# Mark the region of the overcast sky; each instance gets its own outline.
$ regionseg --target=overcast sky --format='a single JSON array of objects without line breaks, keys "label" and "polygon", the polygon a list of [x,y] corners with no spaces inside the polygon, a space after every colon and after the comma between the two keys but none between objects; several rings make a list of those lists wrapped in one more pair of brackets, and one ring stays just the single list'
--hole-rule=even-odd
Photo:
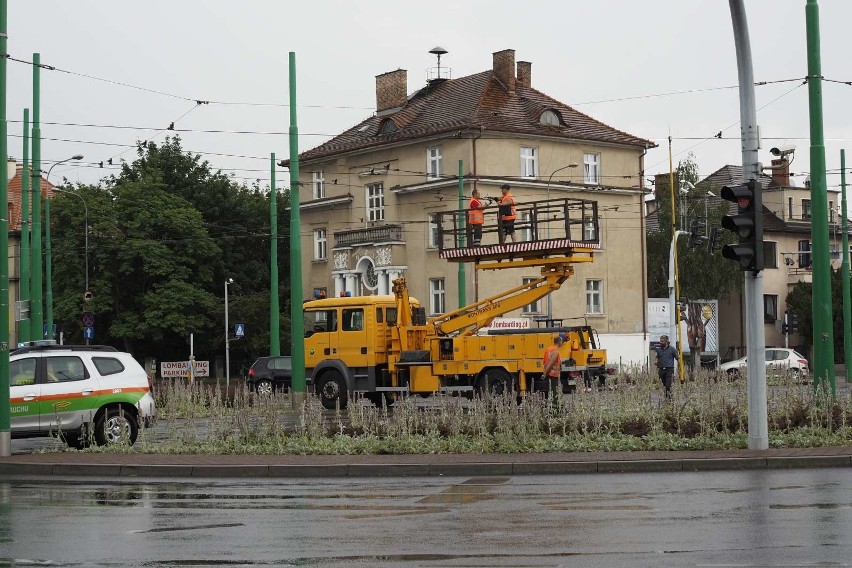
[{"label": "overcast sky", "polygon": [[[532,86],[614,127],[658,143],[646,159],[646,178],[668,170],[667,136],[672,135],[675,163],[692,151],[704,176],[725,164],[741,164],[738,92],[736,63],[729,7],[725,0],[526,0],[462,0],[434,3],[388,0],[286,2],[275,0],[9,0],[8,28],[10,57],[28,61],[39,51],[42,63],[69,72],[41,70],[41,112],[44,167],[77,153],[85,154],[84,167],[57,166],[51,181],[95,182],[110,171],[92,164],[134,158],[136,140],[162,140],[161,131],[174,120],[185,149],[201,153],[211,164],[243,181],[269,183],[269,152],[288,158],[288,51],[296,52],[301,152],[315,146],[370,115],[375,107],[375,75],[399,68],[408,69],[409,93],[426,84],[425,70],[436,63],[429,50],[438,45],[450,51],[442,60],[455,78],[491,69],[493,52],[512,47],[518,60],[532,61]],[[756,82],[805,78],[806,72],[805,0],[746,0]],[[809,173],[808,88],[795,80],[755,88],[762,138],[761,162],[770,163],[769,148],[787,143],[798,147],[791,169],[798,175]],[[852,0],[820,0],[823,77],[852,82],[849,43]],[[852,86],[825,82],[823,103],[829,188],[839,186],[839,149],[852,146]],[[12,60],[8,63],[9,154],[21,158],[21,112],[32,105],[32,66]],[[166,93],[159,94],[100,81],[91,76]],[[214,104],[197,106],[195,100],[281,105]],[[251,131],[255,134],[207,133],[203,130]],[[278,173],[278,186],[287,185],[286,172]],[[100,125],[96,127],[53,125],[49,123]]]}]

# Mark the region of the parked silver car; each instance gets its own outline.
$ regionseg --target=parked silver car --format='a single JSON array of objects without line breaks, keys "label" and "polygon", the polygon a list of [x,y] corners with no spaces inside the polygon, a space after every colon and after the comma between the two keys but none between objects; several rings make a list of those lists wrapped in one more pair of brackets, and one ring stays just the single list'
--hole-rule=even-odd
[{"label": "parked silver car", "polygon": [[[778,372],[788,372],[802,378],[808,375],[808,363],[805,357],[793,349],[785,348],[766,348],[765,353],[765,361],[767,372],[773,371]],[[727,362],[719,366],[720,370],[725,371],[731,378],[735,378],[739,377],[741,373],[744,373],[747,366],[747,356],[742,358]]]}]

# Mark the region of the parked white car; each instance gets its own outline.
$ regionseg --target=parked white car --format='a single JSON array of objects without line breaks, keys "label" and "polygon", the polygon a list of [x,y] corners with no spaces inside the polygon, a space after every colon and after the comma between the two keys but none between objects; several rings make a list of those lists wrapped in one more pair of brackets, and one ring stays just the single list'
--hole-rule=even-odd
[{"label": "parked white car", "polygon": [[[805,357],[800,354],[793,349],[783,348],[767,348],[765,351],[765,361],[767,372],[771,371],[782,372],[789,372],[794,374],[801,378],[808,374],[808,363]],[[740,374],[745,372],[747,365],[747,357],[746,357],[720,364],[720,370],[724,371],[732,378],[739,377]]]}]

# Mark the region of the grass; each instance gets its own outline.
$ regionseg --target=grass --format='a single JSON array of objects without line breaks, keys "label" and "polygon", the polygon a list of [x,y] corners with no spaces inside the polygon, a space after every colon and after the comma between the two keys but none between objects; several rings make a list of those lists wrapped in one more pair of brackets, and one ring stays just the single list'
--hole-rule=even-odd
[{"label": "grass", "polygon": [[[633,369],[622,373],[613,383],[617,389],[575,394],[553,402],[535,393],[518,404],[514,396],[487,396],[469,401],[453,396],[434,396],[426,406],[418,396],[398,400],[391,408],[378,408],[354,399],[346,412],[325,412],[313,396],[295,410],[287,393],[261,398],[241,388],[228,399],[214,386],[179,382],[159,384],[155,393],[160,421],[165,423],[166,439],[154,441],[151,431],[143,431],[133,448],[95,448],[87,451],[198,454],[376,454],[495,453],[721,449],[748,447],[748,415],[745,379],[732,383],[716,373],[700,372],[684,384],[676,384],[670,401],[661,400],[661,389],[656,374]],[[835,400],[814,393],[813,387],[774,376],[768,389],[768,417],[770,447],[808,447],[852,445],[852,407],[848,393]]]}]

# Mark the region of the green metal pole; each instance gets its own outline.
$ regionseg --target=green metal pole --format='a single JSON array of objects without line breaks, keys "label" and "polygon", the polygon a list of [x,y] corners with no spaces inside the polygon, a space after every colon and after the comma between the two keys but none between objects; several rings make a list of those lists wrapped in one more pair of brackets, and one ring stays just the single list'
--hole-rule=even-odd
[{"label": "green metal pole", "polygon": [[[458,165],[458,208],[460,212],[460,231],[459,244],[461,248],[465,248],[466,236],[466,213],[464,210],[464,189],[463,166],[463,160],[459,160]],[[466,280],[465,263],[458,263],[458,307],[461,308],[467,304],[466,297]]]},{"label": "green metal pole", "polygon": [[270,238],[270,336],[269,355],[274,356],[280,356],[280,319],[279,296],[278,249],[278,223],[276,177],[276,160],[275,153],[271,153],[270,214],[271,233]]},{"label": "green metal pole", "polygon": [[292,371],[292,389],[294,393],[302,393],[303,397],[306,391],[304,347],[304,319],[302,305],[301,240],[300,205],[299,193],[300,187],[297,114],[296,69],[296,52],[289,52],[289,95],[290,120],[289,135],[290,165],[290,205],[291,209],[290,228],[290,271],[291,333],[292,351],[291,355]]},{"label": "green metal pole", "polygon": [[32,193],[32,257],[31,264],[32,274],[31,315],[32,319],[31,328],[31,336],[34,340],[43,338],[43,313],[42,309],[43,289],[42,255],[41,192],[41,158],[40,103],[39,99],[40,81],[40,53],[33,53],[33,118],[32,141],[32,155],[33,161],[31,173],[32,177],[31,189]]},{"label": "green metal pole", "polygon": [[811,222],[812,244],[813,282],[812,290],[813,300],[814,382],[814,389],[830,387],[834,395],[834,356],[831,281],[831,269],[829,255],[827,194],[825,149],[824,144],[820,47],[819,13],[817,0],[807,0],[806,12],[808,73],[807,79],[809,95],[810,133],[811,142],[810,149],[812,218]]},{"label": "green metal pole", "polygon": [[842,241],[843,245],[842,276],[844,339],[844,362],[846,373],[846,384],[852,383],[852,298],[850,298],[850,269],[848,227],[846,191],[846,177],[845,150],[841,149],[840,155],[841,165],[842,209]]},{"label": "green metal pole", "polygon": [[[30,303],[30,267],[31,261],[30,238],[30,206],[30,193],[29,132],[29,109],[23,109],[23,168],[21,176],[21,243],[19,259],[20,265],[19,298],[23,306],[28,307]],[[27,313],[26,317],[22,317],[19,324],[19,342],[26,342],[31,341],[31,314]]]},{"label": "green metal pole", "polygon": [[50,170],[53,166],[48,169],[48,175],[46,180],[48,193],[45,197],[44,202],[44,233],[45,255],[45,323],[47,328],[46,339],[53,339],[53,300],[52,277],[52,258],[51,235],[51,224],[50,205],[52,194],[49,179]]},{"label": "green metal pole", "polygon": [[[0,262],[0,456],[6,457],[11,455],[10,408],[9,343],[9,294],[8,271],[9,264],[8,253],[8,174],[4,171],[0,180],[0,248],[3,258]],[[7,95],[7,0],[0,0],[0,156],[3,166],[7,167],[8,148],[7,143],[7,117],[6,113]]]}]

